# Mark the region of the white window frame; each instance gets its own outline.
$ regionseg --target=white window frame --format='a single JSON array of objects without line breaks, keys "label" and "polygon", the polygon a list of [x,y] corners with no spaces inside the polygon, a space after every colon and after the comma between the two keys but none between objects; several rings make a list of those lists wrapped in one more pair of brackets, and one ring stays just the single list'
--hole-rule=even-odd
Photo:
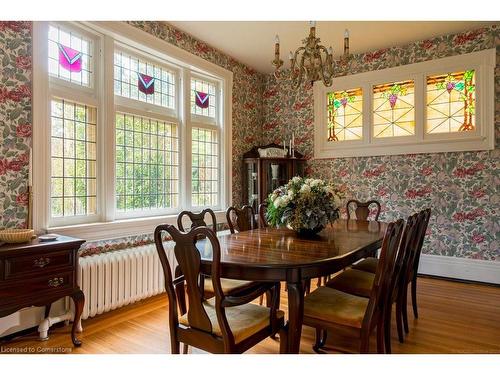
[{"label": "white window frame", "polygon": [[[222,127],[223,121],[222,114],[224,114],[221,85],[221,81],[211,77],[194,72],[186,72],[185,81],[189,95],[185,95],[186,102],[185,107],[187,111],[186,117],[189,121],[186,121],[186,141],[191,147],[192,141],[192,128],[201,128],[216,131],[219,142],[218,153],[218,162],[219,170],[223,169],[223,161],[226,155],[222,155],[224,151],[222,146],[225,142],[225,135]],[[216,94],[215,119],[208,116],[197,115],[191,113],[191,78],[202,80],[216,85]],[[188,192],[189,200],[186,204],[190,210],[200,210],[205,207],[199,206],[193,206],[192,201],[192,153],[188,153],[187,162],[189,166],[189,172],[186,180],[187,184],[186,188]],[[205,206],[214,210],[219,210],[223,209],[222,198],[219,198],[218,204],[213,206]],[[218,185],[219,197],[224,190],[220,179]]]},{"label": "white window frame", "polygon": [[[391,68],[335,78],[330,88],[319,82],[314,83],[314,114],[315,118],[314,147],[314,157],[318,159],[325,158],[372,156],[385,155],[393,155],[413,153],[426,153],[489,150],[494,148],[494,72],[496,61],[496,49],[490,49],[482,51]],[[432,134],[425,134],[427,106],[426,97],[427,76],[467,70],[475,69],[476,96],[475,131]],[[415,136],[374,138],[372,132],[373,126],[372,91],[374,85],[401,81],[414,79],[415,85]],[[328,127],[327,120],[327,93],[352,89],[361,87],[363,94],[363,131],[362,139],[336,142],[327,142]]]},{"label": "white window frame", "polygon": [[[50,221],[50,98],[51,88],[49,84],[47,35],[49,22],[33,22],[33,122],[37,125],[33,131],[33,196],[33,221],[35,231],[69,235],[92,240],[151,233],[159,223],[176,223],[177,213],[185,209],[201,209],[191,206],[191,148],[190,129],[192,125],[214,128],[216,126],[220,136],[219,149],[219,204],[215,207],[217,219],[222,222],[225,216],[221,210],[232,204],[232,146],[231,142],[232,126],[232,95],[233,73],[123,22],[67,22],[68,27],[86,29],[99,36],[99,46],[94,43],[94,60],[101,59],[100,64],[96,63],[94,69],[94,86],[98,94],[98,145],[97,149],[98,167],[98,217],[71,222],[64,217],[64,224]],[[130,211],[133,216],[120,216],[116,209],[115,178],[115,112],[123,112],[178,123],[179,149],[179,207],[175,210],[139,213]],[[115,48],[164,66],[176,73],[176,107],[174,111],[147,103],[125,98],[114,94],[114,72],[113,65]],[[217,124],[192,122],[190,112],[190,74],[195,74],[202,79],[218,83]],[[70,95],[62,97],[72,99]],[[101,71],[95,70],[100,65]]]}]

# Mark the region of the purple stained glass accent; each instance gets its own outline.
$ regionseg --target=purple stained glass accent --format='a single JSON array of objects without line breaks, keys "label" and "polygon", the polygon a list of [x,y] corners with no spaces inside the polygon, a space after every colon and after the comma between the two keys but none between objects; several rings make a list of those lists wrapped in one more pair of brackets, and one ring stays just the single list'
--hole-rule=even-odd
[{"label": "purple stained glass accent", "polygon": [[155,78],[146,74],[138,73],[138,87],[139,91],[145,93],[143,94],[149,95],[154,94],[155,89],[154,86]]},{"label": "purple stained glass accent", "polygon": [[195,103],[198,107],[203,108],[208,108],[209,104],[209,95],[206,93],[201,92],[199,91],[195,91]]},{"label": "purple stained glass accent", "polygon": [[396,94],[390,94],[389,97],[389,102],[392,110],[393,108],[394,110],[394,107],[397,101],[398,97]]},{"label": "purple stained glass accent", "polygon": [[59,62],[60,66],[67,70],[71,72],[81,72],[82,68],[82,53],[76,50],[58,43],[59,53]]}]

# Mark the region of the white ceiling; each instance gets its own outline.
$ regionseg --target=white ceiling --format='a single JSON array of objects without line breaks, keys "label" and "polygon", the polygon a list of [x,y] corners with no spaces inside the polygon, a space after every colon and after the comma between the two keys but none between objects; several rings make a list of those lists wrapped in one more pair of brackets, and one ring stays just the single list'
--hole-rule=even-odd
[{"label": "white ceiling", "polygon": [[[285,61],[285,68],[289,65],[287,60],[289,51],[294,51],[302,45],[301,41],[308,35],[309,27],[308,21],[168,21],[174,26],[190,34],[262,73],[270,73],[274,69],[271,63],[274,57],[274,39],[276,34],[280,36],[281,48],[281,59]],[[411,42],[446,34],[460,32],[496,23],[494,22],[457,21],[318,21],[315,33],[325,47],[333,46],[335,58],[342,54],[344,29],[348,28],[350,32],[350,52],[356,54],[394,46],[402,46]]]}]

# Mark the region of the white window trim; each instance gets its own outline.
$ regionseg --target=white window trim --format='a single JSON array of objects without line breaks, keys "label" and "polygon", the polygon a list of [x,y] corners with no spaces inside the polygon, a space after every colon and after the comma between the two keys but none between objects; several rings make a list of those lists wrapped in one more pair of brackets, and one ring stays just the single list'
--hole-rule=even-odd
[{"label": "white window trim", "polygon": [[[314,147],[314,155],[315,159],[345,157],[355,157],[417,153],[426,153],[489,150],[494,148],[494,72],[496,61],[496,49],[489,49],[477,52],[391,68],[335,78],[331,87],[326,87],[320,82],[314,83],[314,114],[315,118]],[[473,132],[459,133],[425,134],[426,102],[426,76],[469,69],[474,69],[476,76],[476,108],[476,128]],[[372,135],[372,86],[382,83],[410,80],[415,80],[415,136],[393,137],[374,139]],[[326,96],[328,92],[352,89],[362,87],[363,93],[363,140],[327,142],[327,107]]]},{"label": "white window trim", "polygon": [[[64,226],[50,226],[50,178],[47,163],[50,159],[50,103],[46,32],[49,22],[34,22],[33,29],[33,121],[35,125],[33,131],[33,227],[38,232],[44,232],[66,234],[89,240],[101,239],[152,233],[158,223],[175,223],[176,215],[165,214],[161,216],[142,217],[127,219],[118,219],[115,210],[115,194],[114,190],[115,168],[115,141],[114,126],[101,126],[102,132],[106,132],[107,143],[105,149],[102,141],[102,149],[97,150],[101,165],[98,169],[98,177],[101,181],[98,193],[99,220],[95,222]],[[149,55],[157,56],[161,61],[165,60],[180,72],[177,76],[179,89],[190,93],[190,82],[185,74],[190,71],[197,72],[205,79],[210,78],[218,83],[225,94],[220,100],[219,118],[222,125],[220,148],[220,203],[216,208],[218,222],[225,222],[224,213],[220,210],[232,204],[232,97],[233,73],[221,67],[166,42],[146,32],[123,22],[80,22],[75,25],[89,28],[102,35],[103,59],[101,75],[106,74],[109,78],[105,81],[96,76],[96,82],[101,81],[103,86],[102,105],[105,110],[101,110],[98,119],[102,124],[114,124],[115,112],[120,109],[114,99],[113,74],[114,48],[116,44],[122,43]],[[190,156],[183,145],[186,141],[186,123],[190,122],[189,108],[190,95],[184,95],[185,103],[181,102],[179,94],[176,99],[176,111],[179,116],[171,120],[179,124],[180,160],[180,179],[186,187],[179,209],[192,209],[186,198],[190,192]],[[149,117],[156,117],[153,110]],[[144,108],[146,113],[150,108]]]}]

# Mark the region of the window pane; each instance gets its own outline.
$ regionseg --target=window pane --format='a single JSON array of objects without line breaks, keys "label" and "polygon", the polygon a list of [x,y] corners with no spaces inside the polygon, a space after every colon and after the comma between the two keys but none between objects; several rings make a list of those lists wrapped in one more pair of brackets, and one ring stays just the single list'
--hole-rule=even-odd
[{"label": "window pane", "polygon": [[362,90],[359,88],[350,90],[333,92],[327,94],[328,127],[328,141],[334,141],[357,140],[362,139]]},{"label": "window pane", "polygon": [[126,211],[173,208],[178,206],[178,128],[176,124],[123,113],[116,113],[116,123],[125,124],[123,129],[116,128],[116,206],[118,211]]},{"label": "window pane", "polygon": [[60,99],[53,99],[51,103],[51,124],[52,128],[51,147],[51,217],[63,217],[96,214],[96,204],[88,205],[87,201],[91,198],[96,202],[96,153],[88,153],[89,149],[95,150],[96,144],[96,138],[88,139],[88,129],[96,127],[96,108]]},{"label": "window pane", "polygon": [[92,41],[70,31],[62,29],[58,26],[49,25],[48,42],[48,66],[50,75],[70,82],[77,85],[91,87],[93,56],[92,57],[93,46]]},{"label": "window pane", "polygon": [[212,83],[198,79],[191,79],[191,114],[192,114],[214,118],[216,117],[216,92],[217,86]]},{"label": "window pane", "polygon": [[114,93],[124,97],[149,103],[160,106],[175,109],[175,77],[174,73],[162,67],[140,59],[124,52],[116,51],[114,55]]},{"label": "window pane", "polygon": [[213,130],[198,128],[192,128],[192,206],[214,206],[218,205],[218,167],[219,163],[218,154],[218,147],[217,131]]},{"label": "window pane", "polygon": [[474,70],[470,70],[454,73],[431,76],[427,77],[427,112],[426,133],[444,133],[470,131],[475,129],[475,74]]},{"label": "window pane", "polygon": [[415,129],[414,91],[414,81],[410,80],[407,81],[397,82],[373,86],[373,136],[376,138],[406,136],[415,135]]}]

